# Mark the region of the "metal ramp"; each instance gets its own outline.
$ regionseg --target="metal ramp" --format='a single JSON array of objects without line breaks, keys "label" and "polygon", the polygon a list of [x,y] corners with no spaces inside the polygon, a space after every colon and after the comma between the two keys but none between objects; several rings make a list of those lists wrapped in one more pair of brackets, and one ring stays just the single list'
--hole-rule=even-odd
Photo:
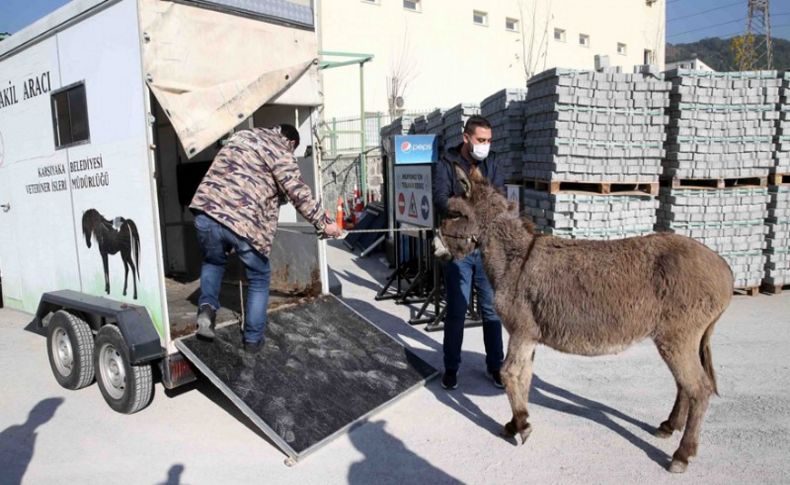
[{"label": "metal ramp", "polygon": [[345,431],[352,425],[395,401],[436,375],[437,371],[333,295],[323,295],[315,299],[271,312],[266,332],[266,344],[256,355],[247,355],[241,348],[241,335],[238,325],[227,326],[217,330],[217,338],[211,343],[190,336],[176,341],[176,347],[267,435],[275,442],[288,457],[286,463],[291,465]]}]

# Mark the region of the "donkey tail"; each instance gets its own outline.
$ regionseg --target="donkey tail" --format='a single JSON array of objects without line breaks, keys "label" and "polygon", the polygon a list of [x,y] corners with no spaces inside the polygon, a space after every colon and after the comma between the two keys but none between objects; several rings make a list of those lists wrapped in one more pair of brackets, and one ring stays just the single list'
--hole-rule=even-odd
[{"label": "donkey tail", "polygon": [[135,224],[132,220],[127,220],[126,222],[129,228],[130,233],[131,237],[131,251],[133,255],[135,267],[136,276],[138,281],[140,280],[139,272],[140,272],[139,264],[140,260],[140,243],[139,234],[137,228]]},{"label": "donkey tail", "polygon": [[717,382],[712,360],[710,341],[715,325],[721,316],[721,314],[713,320],[706,330],[700,342],[699,352],[701,363],[710,382],[713,392],[718,396]]}]

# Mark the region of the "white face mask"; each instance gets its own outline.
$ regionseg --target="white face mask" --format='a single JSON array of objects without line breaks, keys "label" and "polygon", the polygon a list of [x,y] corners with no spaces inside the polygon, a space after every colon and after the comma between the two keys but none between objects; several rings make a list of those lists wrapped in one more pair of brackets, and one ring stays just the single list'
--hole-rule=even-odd
[{"label": "white face mask", "polygon": [[472,145],[472,149],[471,153],[472,157],[479,161],[482,161],[486,159],[489,153],[490,149],[490,143],[484,144],[476,144]]}]

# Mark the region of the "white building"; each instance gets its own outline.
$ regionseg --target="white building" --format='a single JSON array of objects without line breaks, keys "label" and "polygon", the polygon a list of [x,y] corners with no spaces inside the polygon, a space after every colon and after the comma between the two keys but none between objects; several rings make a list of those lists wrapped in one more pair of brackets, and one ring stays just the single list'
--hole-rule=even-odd
[{"label": "white building", "polygon": [[666,63],[666,69],[668,70],[680,68],[681,69],[687,69],[705,71],[711,72],[715,70],[698,58],[693,58],[691,59],[681,60],[676,62]]},{"label": "white building", "polygon": [[[340,51],[373,54],[375,58],[365,65],[365,102],[367,112],[388,112],[390,96],[402,96],[404,109],[411,111],[451,106],[461,102],[477,102],[501,88],[524,86],[529,75],[554,67],[593,69],[595,54],[608,55],[611,66],[621,66],[629,72],[633,65],[651,62],[663,68],[665,35],[665,0],[316,0],[320,48],[325,51]],[[326,117],[359,116],[359,68],[349,67],[327,70],[322,73]]]}]

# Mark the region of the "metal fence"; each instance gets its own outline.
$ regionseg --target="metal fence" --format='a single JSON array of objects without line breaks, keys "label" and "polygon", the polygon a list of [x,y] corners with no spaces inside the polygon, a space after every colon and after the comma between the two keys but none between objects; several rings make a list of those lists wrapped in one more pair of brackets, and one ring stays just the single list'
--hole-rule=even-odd
[{"label": "metal fence", "polygon": [[[319,132],[323,141],[322,145],[327,157],[361,152],[360,127],[360,117],[344,117],[342,118],[327,118],[321,123]],[[382,127],[386,126],[399,117],[415,117],[428,114],[431,110],[413,111],[398,116],[382,113],[368,113],[365,118],[365,131],[366,149],[374,148],[380,146],[380,131]]]}]

